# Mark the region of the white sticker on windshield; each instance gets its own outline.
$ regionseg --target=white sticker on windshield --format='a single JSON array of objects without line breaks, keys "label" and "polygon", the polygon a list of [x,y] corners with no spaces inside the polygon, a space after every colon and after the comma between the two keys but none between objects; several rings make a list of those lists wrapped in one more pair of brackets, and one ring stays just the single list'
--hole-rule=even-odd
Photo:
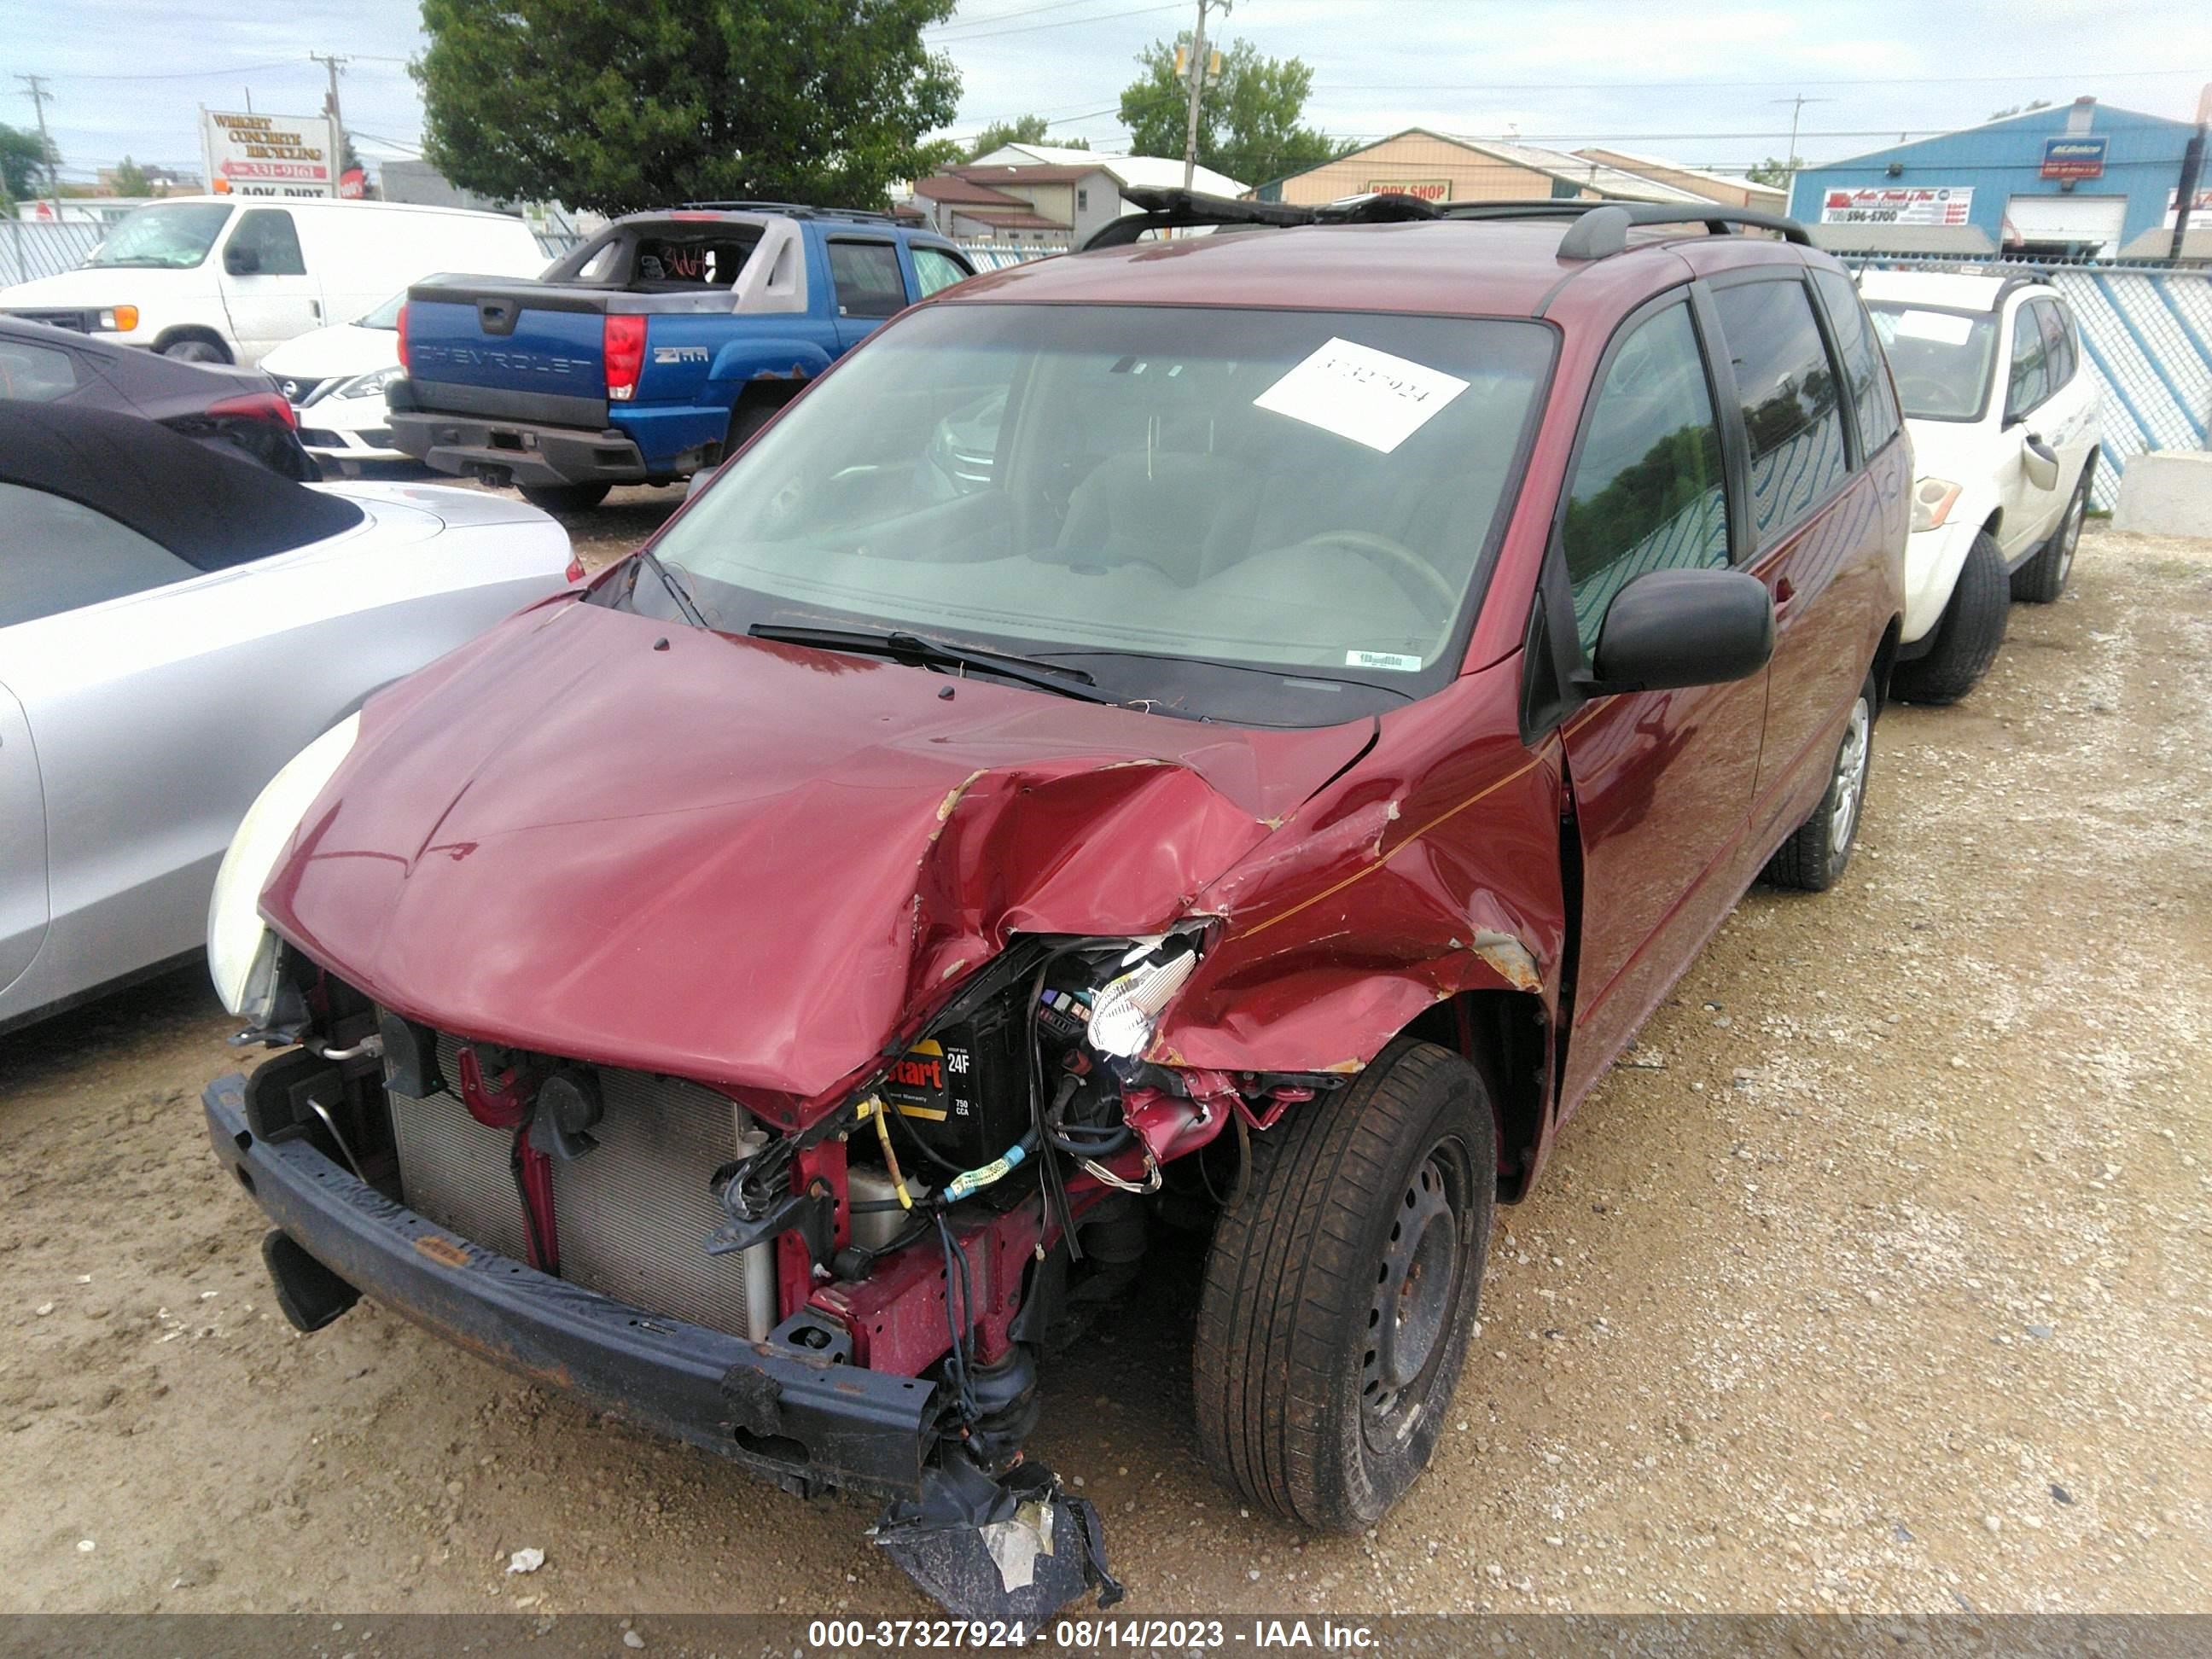
[{"label": "white sticker on windshield", "polygon": [[1468,382],[1394,355],[1334,337],[1306,359],[1296,365],[1253,401],[1255,405],[1325,429],[1385,453],[1389,453],[1468,387]]},{"label": "white sticker on windshield", "polygon": [[1352,649],[1346,651],[1345,666],[1406,672],[1419,672],[1425,660],[1422,657]]},{"label": "white sticker on windshield", "polygon": [[1954,313],[1908,309],[1898,317],[1895,331],[1898,337],[1923,339],[1950,345],[1962,345],[1968,341],[1972,328],[1972,319]]}]

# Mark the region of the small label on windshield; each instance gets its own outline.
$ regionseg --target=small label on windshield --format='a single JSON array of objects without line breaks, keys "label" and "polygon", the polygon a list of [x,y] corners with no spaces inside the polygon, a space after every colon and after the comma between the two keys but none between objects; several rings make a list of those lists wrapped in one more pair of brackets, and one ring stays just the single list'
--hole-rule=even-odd
[{"label": "small label on windshield", "polygon": [[1385,453],[1390,453],[1468,388],[1468,382],[1394,355],[1334,337],[1306,359],[1296,365],[1253,401],[1255,405],[1324,429]]},{"label": "small label on windshield", "polygon": [[1967,317],[1947,313],[1907,309],[1899,316],[1895,331],[1899,337],[1926,340],[1950,345],[1966,344],[1972,331],[1972,319]]},{"label": "small label on windshield", "polygon": [[1424,660],[1422,657],[1352,649],[1346,653],[1346,666],[1404,672],[1417,672],[1422,668]]}]

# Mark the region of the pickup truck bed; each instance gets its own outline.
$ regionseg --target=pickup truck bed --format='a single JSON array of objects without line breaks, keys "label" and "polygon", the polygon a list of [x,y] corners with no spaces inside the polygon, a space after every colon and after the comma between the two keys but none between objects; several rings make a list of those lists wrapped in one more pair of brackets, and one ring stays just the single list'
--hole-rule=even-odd
[{"label": "pickup truck bed", "polygon": [[898,309],[970,271],[954,244],[872,216],[833,215],[794,207],[641,214],[617,221],[534,282],[434,281],[413,287],[402,314],[401,348],[409,376],[388,390],[395,444],[438,471],[518,485],[544,506],[590,506],[617,483],[670,483],[719,463],[835,359]]}]

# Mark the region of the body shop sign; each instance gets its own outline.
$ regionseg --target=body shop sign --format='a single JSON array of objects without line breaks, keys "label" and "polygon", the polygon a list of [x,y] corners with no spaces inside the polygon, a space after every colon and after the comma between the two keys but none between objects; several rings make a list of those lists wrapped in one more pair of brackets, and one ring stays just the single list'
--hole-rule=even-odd
[{"label": "body shop sign", "polygon": [[339,194],[338,175],[333,164],[331,124],[321,116],[306,118],[202,111],[202,137],[211,191],[242,196],[329,198]]},{"label": "body shop sign", "polygon": [[1968,224],[1972,193],[1972,187],[1911,187],[1831,188],[1824,191],[1820,222],[1825,224],[1959,226]]},{"label": "body shop sign", "polygon": [[1368,181],[1364,187],[1366,193],[1401,195],[1431,203],[1440,203],[1450,199],[1451,182],[1449,179],[1382,179]]}]

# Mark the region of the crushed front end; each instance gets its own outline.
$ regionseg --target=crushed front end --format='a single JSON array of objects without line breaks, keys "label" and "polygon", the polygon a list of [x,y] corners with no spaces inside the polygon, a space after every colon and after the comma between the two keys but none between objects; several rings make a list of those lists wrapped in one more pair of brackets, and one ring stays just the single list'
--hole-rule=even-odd
[{"label": "crushed front end", "polygon": [[1041,1354],[1134,1276],[1163,1165],[1202,1150],[1241,1115],[1254,1123],[1310,1091],[1295,1082],[1161,1067],[1139,1058],[1206,943],[1199,927],[1138,940],[1018,937],[866,1070],[823,1099],[793,1101],[480,1042],[385,1008],[290,945],[274,944],[253,1036],[283,1051],[209,1088],[204,1104],[214,1150],[275,1224],[264,1249],[284,1311],[304,1331],[328,1324],[363,1293],[469,1349],[622,1417],[719,1451],[799,1494],[839,1490],[884,1499],[877,1540],[926,1589],[963,1617],[1042,1618],[1091,1589],[1116,1600],[1097,1515],[1022,1451],[1038,1415]]}]

